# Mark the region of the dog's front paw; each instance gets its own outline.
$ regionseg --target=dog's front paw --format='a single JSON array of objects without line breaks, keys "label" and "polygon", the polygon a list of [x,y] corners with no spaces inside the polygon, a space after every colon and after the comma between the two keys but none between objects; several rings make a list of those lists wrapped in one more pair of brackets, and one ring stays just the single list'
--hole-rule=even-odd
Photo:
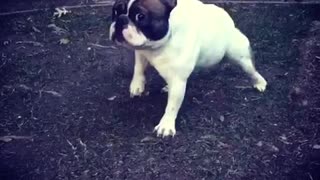
[{"label": "dog's front paw", "polygon": [[255,87],[258,91],[263,92],[265,91],[267,84],[266,80],[264,78],[260,78],[254,85],[254,89]]},{"label": "dog's front paw", "polygon": [[154,129],[154,131],[156,131],[158,137],[163,136],[161,137],[171,136],[175,136],[176,132],[175,127],[175,119],[170,118],[166,117],[163,117],[159,123]]},{"label": "dog's front paw", "polygon": [[143,77],[135,77],[137,78],[133,78],[130,85],[130,97],[139,96],[141,96],[144,91],[145,87],[145,78]]}]

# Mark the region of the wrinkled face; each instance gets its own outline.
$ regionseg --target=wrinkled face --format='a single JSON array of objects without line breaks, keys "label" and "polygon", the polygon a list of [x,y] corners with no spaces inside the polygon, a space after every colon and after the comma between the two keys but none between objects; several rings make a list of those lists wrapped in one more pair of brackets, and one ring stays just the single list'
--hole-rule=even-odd
[{"label": "wrinkled face", "polygon": [[169,18],[171,10],[176,6],[176,0],[117,0],[113,7],[112,18],[112,23],[110,27],[110,32],[109,36],[111,40],[116,42],[120,44],[128,45],[134,48],[144,47],[150,45],[154,42],[160,41],[167,36],[169,29]]}]

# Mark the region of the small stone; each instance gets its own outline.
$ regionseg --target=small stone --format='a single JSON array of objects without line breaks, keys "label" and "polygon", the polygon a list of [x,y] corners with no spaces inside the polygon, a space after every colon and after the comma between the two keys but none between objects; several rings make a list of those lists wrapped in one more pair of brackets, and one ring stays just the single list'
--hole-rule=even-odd
[{"label": "small stone", "polygon": [[218,143],[218,147],[223,148],[229,148],[232,146],[230,145],[219,141]]},{"label": "small stone", "polygon": [[222,114],[219,118],[221,122],[224,122],[225,119],[223,115]]},{"label": "small stone", "polygon": [[260,140],[256,145],[259,147],[261,147],[263,144],[262,140],[261,142]]},{"label": "small stone", "polygon": [[147,96],[151,95],[150,94],[149,90],[148,92],[147,90],[144,95]]},{"label": "small stone", "polygon": [[108,100],[111,101],[115,100],[116,98],[116,96],[111,96],[113,97],[109,97]]},{"label": "small stone", "polygon": [[320,145],[319,144],[315,144],[314,146],[313,144],[313,149],[315,149],[320,150]]},{"label": "small stone", "polygon": [[148,136],[144,138],[139,142],[145,143],[146,142],[153,142],[157,140],[153,137],[149,136]]},{"label": "small stone", "polygon": [[199,137],[202,139],[211,140],[215,140],[218,138],[214,135],[210,134],[206,135]]},{"label": "small stone", "polygon": [[275,152],[279,152],[279,148],[274,145],[270,145],[271,151]]},{"label": "small stone", "polygon": [[60,39],[59,43],[61,44],[65,44],[64,45],[69,43],[70,41],[70,40],[66,38],[61,38],[63,39]]},{"label": "small stone", "polygon": [[307,100],[303,100],[302,103],[303,106],[307,106],[308,105],[308,101]]},{"label": "small stone", "polygon": [[287,140],[287,137],[285,135],[281,135],[280,138],[282,140]]}]

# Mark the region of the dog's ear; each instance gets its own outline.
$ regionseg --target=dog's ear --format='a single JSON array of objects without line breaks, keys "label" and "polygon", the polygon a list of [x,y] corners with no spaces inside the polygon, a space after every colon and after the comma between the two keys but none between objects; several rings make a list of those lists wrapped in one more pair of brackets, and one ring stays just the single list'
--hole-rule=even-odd
[{"label": "dog's ear", "polygon": [[160,0],[167,8],[170,13],[171,11],[177,4],[177,0]]},{"label": "dog's ear", "polygon": [[118,4],[128,4],[129,0],[115,0],[114,5],[113,3],[114,6]]}]

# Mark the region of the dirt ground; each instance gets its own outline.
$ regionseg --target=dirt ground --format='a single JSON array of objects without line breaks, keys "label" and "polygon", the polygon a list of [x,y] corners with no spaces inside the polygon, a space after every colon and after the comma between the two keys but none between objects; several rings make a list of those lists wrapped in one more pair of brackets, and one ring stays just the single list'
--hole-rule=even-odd
[{"label": "dirt ground", "polygon": [[[225,62],[214,68],[194,72],[189,82],[185,100],[177,120],[177,134],[175,138],[158,139],[152,131],[160,119],[166,104],[166,95],[160,91],[164,83],[155,70],[150,68],[147,73],[148,83],[146,96],[130,99],[128,89],[132,74],[133,62],[132,52],[111,43],[108,39],[108,26],[110,22],[110,7],[83,8],[75,9],[60,18],[53,18],[53,8],[44,11],[6,16],[0,16],[0,54],[0,180],[7,180],[61,180],[145,179],[258,180],[320,180],[320,41],[320,5],[232,4],[220,4],[231,14],[237,25],[251,40],[257,68],[270,84],[265,93],[260,93],[252,88],[248,77],[237,67]],[[2,6],[2,11],[16,9],[11,3]],[[45,1],[39,1],[47,6],[35,3],[35,6],[48,7]],[[31,7],[30,3],[18,7]]]}]

